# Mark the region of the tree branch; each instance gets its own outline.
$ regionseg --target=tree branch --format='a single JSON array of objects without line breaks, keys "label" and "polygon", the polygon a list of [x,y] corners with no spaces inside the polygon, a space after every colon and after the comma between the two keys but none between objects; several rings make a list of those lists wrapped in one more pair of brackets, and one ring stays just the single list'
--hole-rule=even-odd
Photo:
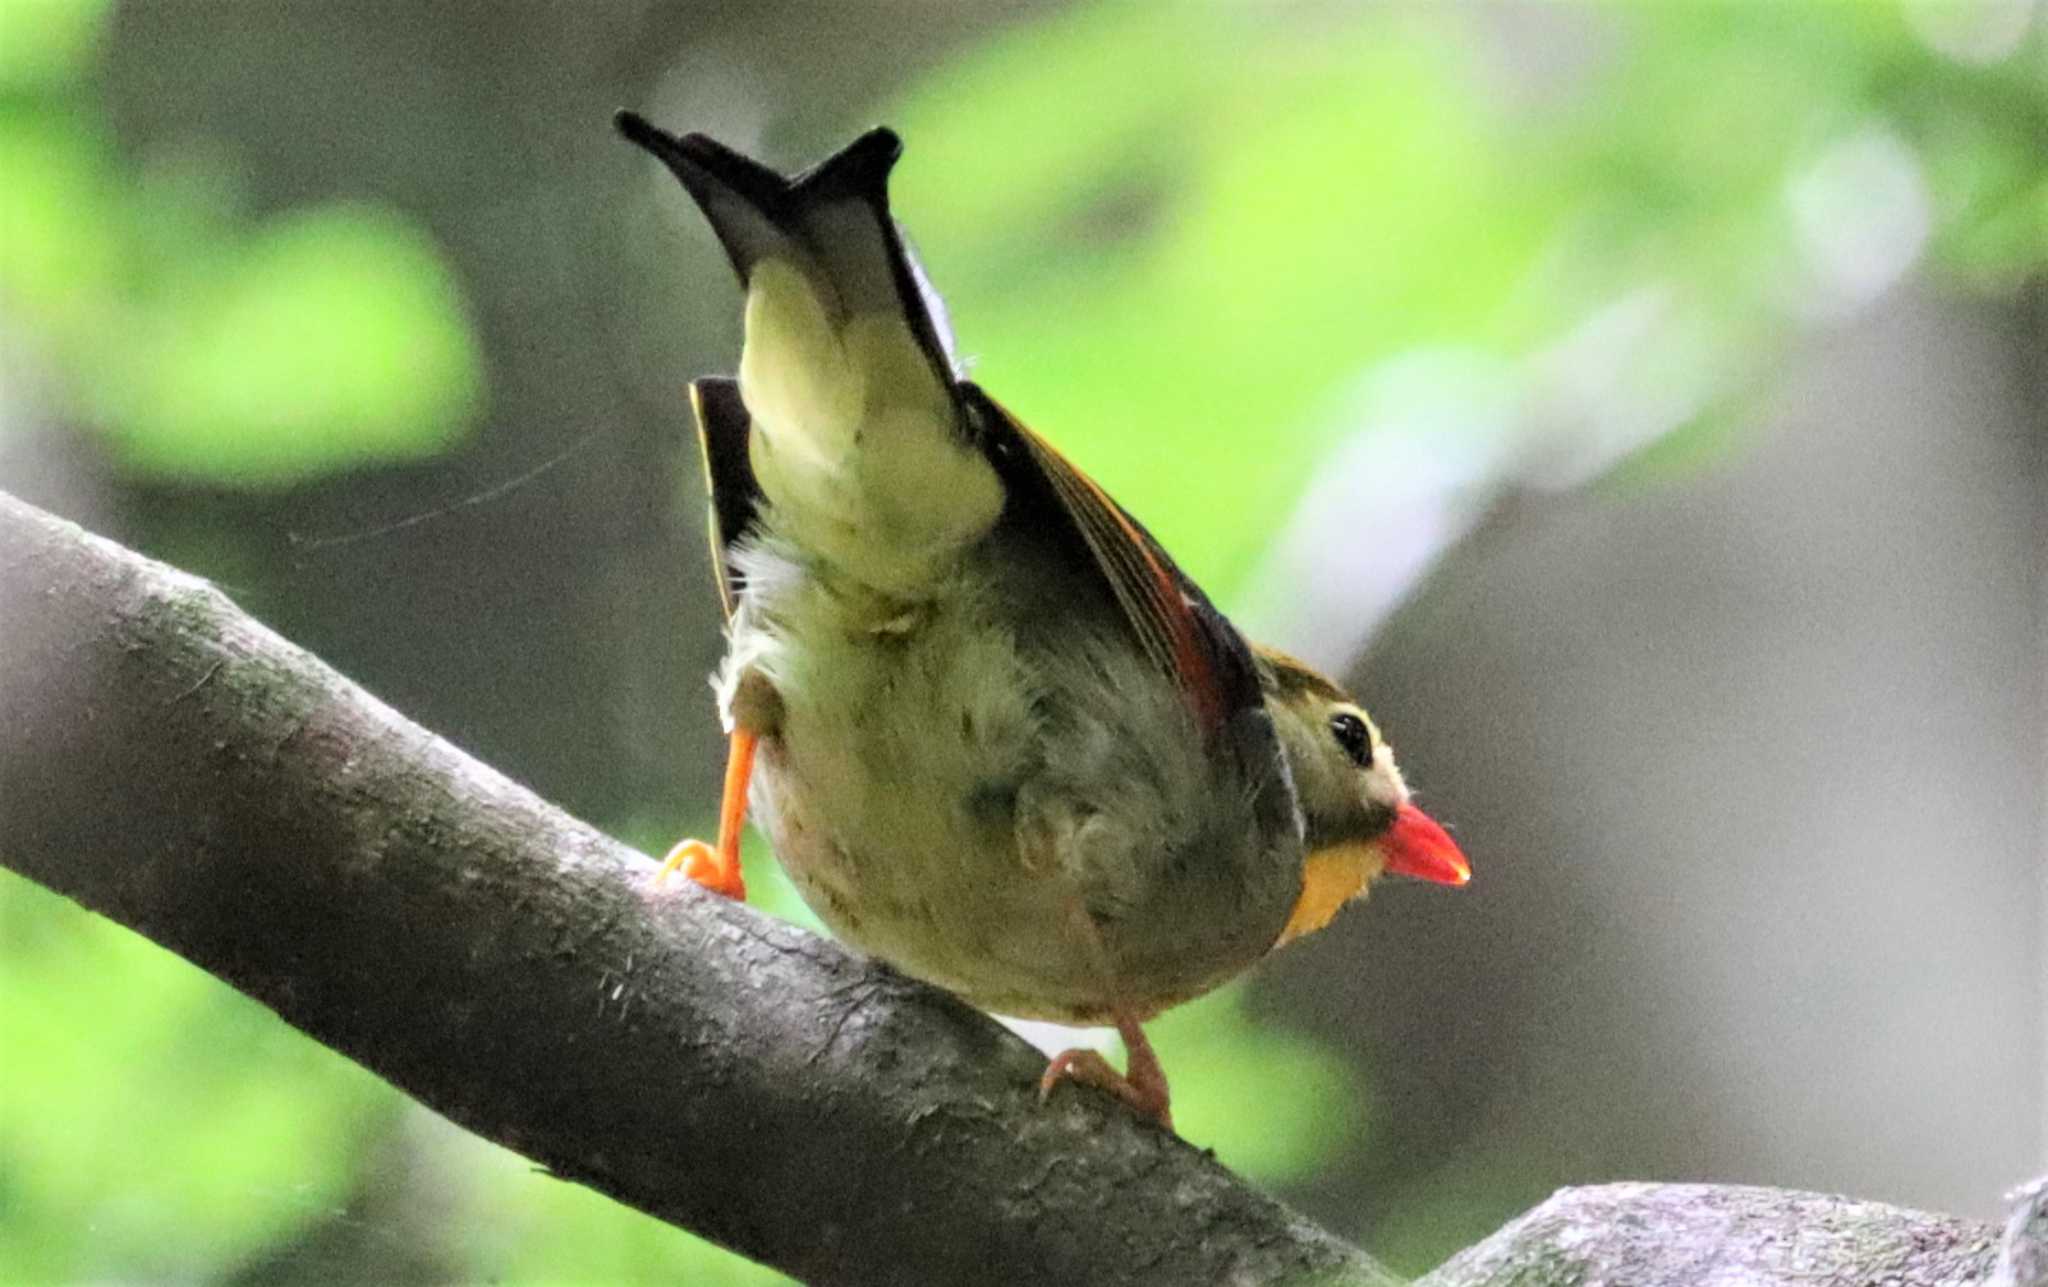
[{"label": "tree branch", "polygon": [[[1086,1091],[1037,1102],[1038,1053],[969,1007],[821,940],[690,888],[651,898],[648,863],[409,722],[240,612],[207,584],[131,553],[0,493],[0,861],[186,957],[457,1122],[614,1198],[808,1280],[842,1283],[1395,1283],[1377,1263],[1231,1176],[1206,1155]],[[1427,1287],[1580,1282],[1953,1283],[1982,1278],[1998,1251],[1989,1226],[1834,1199],[1753,1189],[1636,1185],[1566,1191],[1426,1278]]]},{"label": "tree branch", "polygon": [[1420,1280],[1414,1287],[1545,1287],[1604,1282],[1640,1287],[1698,1287],[1702,1284],[1742,1284],[1746,1287],[1954,1287],[1985,1282],[2000,1257],[1999,1233],[1988,1224],[1837,1197],[1750,1186],[1670,1184],[1615,1184],[1564,1190]]}]

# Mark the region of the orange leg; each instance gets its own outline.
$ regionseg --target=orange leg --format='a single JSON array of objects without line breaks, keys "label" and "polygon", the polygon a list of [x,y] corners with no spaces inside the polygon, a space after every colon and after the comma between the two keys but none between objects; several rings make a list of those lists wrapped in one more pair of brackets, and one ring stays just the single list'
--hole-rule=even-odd
[{"label": "orange leg", "polygon": [[654,881],[658,887],[672,872],[680,868],[685,877],[712,891],[744,902],[745,891],[740,862],[740,842],[746,814],[749,786],[757,743],[757,734],[738,728],[731,735],[728,761],[721,802],[716,848],[695,839],[685,839],[671,849]]},{"label": "orange leg", "polygon": [[1096,1050],[1068,1049],[1051,1059],[1039,1085],[1041,1101],[1046,1100],[1061,1081],[1071,1080],[1099,1087],[1118,1097],[1140,1114],[1151,1118],[1168,1130],[1172,1130],[1169,1089],[1162,1065],[1137,1020],[1119,1013],[1115,1024],[1128,1050],[1127,1072],[1119,1075]]}]

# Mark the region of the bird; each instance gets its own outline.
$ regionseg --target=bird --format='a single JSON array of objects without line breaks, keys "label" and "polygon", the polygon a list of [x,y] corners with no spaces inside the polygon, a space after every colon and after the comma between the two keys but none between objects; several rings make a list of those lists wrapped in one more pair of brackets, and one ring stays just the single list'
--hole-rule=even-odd
[{"label": "bird", "polygon": [[887,181],[904,148],[892,129],[876,127],[791,178],[698,132],[677,136],[623,110],[616,129],[667,167],[705,217],[745,293],[738,373],[691,382],[727,648],[712,682],[729,745],[716,840],[676,844],[655,881],[677,872],[711,892],[744,900],[739,835],[751,816],[804,901],[839,939],[999,1016],[1118,1029],[1126,1050],[1124,1072],[1085,1047],[1053,1055],[1037,1088],[1042,1100],[1068,1081],[1098,1086],[1170,1131],[1171,1089],[1143,1024],[1235,977],[1278,947],[1321,929],[1383,874],[1463,887],[1471,867],[1454,839],[1415,803],[1380,729],[1345,688],[1292,655],[1248,642],[1130,512],[965,373],[945,307],[892,215]]}]

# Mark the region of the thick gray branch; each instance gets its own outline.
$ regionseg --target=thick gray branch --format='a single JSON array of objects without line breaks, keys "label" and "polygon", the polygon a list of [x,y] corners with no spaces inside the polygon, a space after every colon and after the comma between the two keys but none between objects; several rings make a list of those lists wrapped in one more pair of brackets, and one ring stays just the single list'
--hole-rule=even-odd
[{"label": "thick gray branch", "polygon": [[[975,1011],[820,940],[688,888],[650,898],[648,863],[422,730],[238,611],[213,589],[0,494],[0,861],[190,959],[459,1123],[622,1201],[800,1276],[821,1282],[1392,1283],[1371,1260],[1091,1091],[1036,1102],[1040,1056]],[[1982,1278],[1997,1255],[1989,1226],[1834,1199],[1751,1189],[1635,1185],[1567,1191],[1427,1277],[1428,1287],[1580,1283],[1950,1284]]]}]

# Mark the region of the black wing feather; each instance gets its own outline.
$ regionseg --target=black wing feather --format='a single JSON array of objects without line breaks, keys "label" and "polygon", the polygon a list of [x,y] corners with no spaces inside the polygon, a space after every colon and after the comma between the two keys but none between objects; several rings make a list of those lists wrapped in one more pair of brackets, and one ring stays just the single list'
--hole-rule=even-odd
[{"label": "black wing feather", "polygon": [[691,400],[698,424],[709,507],[711,552],[717,573],[721,604],[727,619],[734,613],[743,582],[730,563],[731,547],[752,528],[762,499],[749,456],[750,421],[735,380],[727,377],[704,377],[690,385]]}]

